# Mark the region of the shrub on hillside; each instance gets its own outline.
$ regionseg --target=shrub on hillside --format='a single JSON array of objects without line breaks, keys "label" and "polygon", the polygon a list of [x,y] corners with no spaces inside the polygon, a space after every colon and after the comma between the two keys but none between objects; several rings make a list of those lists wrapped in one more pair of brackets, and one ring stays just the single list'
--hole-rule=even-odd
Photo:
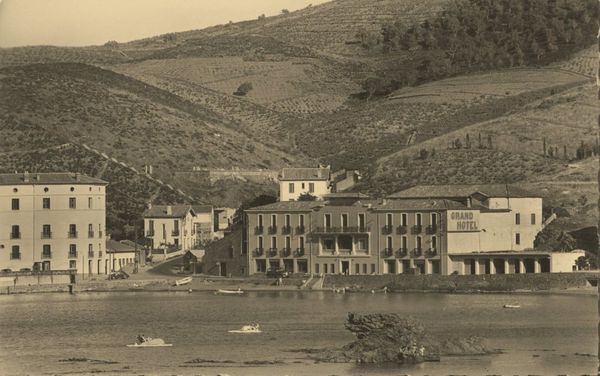
[{"label": "shrub on hillside", "polygon": [[253,86],[251,82],[243,82],[233,94],[237,96],[244,96],[250,92],[253,88]]}]

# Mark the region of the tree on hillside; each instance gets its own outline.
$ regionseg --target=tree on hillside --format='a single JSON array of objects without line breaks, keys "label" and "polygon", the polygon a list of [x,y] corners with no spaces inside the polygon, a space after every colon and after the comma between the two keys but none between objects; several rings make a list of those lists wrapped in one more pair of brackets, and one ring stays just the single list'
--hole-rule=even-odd
[{"label": "tree on hillside", "polygon": [[577,247],[577,243],[575,239],[568,233],[564,231],[562,231],[558,238],[557,251],[565,252],[569,252],[576,248]]},{"label": "tree on hillside", "polygon": [[265,194],[261,194],[261,195],[249,200],[244,201],[236,211],[234,215],[233,223],[238,224],[242,223],[244,211],[250,208],[266,205],[277,202],[277,198],[274,196]]},{"label": "tree on hillside", "polygon": [[284,14],[289,14],[289,10],[284,8],[284,9],[281,10],[281,13]]},{"label": "tree on hillside", "polygon": [[298,198],[298,201],[316,201],[317,197],[308,192],[303,192],[305,193],[301,193]]},{"label": "tree on hillside", "polygon": [[243,82],[233,94],[237,96],[244,96],[250,92],[253,88],[253,86],[251,82]]}]

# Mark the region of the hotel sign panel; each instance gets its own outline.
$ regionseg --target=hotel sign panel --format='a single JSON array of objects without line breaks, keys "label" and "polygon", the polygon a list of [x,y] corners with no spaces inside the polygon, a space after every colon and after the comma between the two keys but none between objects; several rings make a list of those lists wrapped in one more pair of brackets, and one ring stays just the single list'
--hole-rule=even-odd
[{"label": "hotel sign panel", "polygon": [[479,232],[479,215],[479,211],[475,210],[449,210],[447,222],[448,222],[448,232]]}]

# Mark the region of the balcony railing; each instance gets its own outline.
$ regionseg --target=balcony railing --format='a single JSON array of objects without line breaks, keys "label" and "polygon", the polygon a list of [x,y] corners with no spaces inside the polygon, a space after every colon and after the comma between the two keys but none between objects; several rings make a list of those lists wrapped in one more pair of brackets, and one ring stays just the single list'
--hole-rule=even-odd
[{"label": "balcony railing", "polygon": [[301,257],[305,255],[305,249],[303,248],[297,248],[294,253],[294,256],[299,257]]},{"label": "balcony railing", "polygon": [[392,233],[393,229],[394,228],[390,225],[387,225],[382,227],[382,235],[388,235]]},{"label": "balcony railing", "polygon": [[435,248],[431,248],[426,251],[426,256],[431,257],[437,256],[438,254],[438,250]]},{"label": "balcony railing", "polygon": [[41,239],[48,239],[52,238],[52,232],[42,232],[41,235]]},{"label": "balcony railing", "polygon": [[267,256],[270,257],[276,257],[278,252],[277,248],[270,248],[268,251],[268,252]]},{"label": "balcony railing", "polygon": [[268,231],[269,234],[276,234],[277,232],[277,226],[269,226]]},{"label": "balcony railing", "polygon": [[389,257],[393,256],[393,249],[389,248],[385,248],[382,253],[383,253],[384,258],[385,257]]},{"label": "balcony railing", "polygon": [[10,235],[10,239],[20,239],[21,237],[21,233],[19,232],[11,232]]},{"label": "balcony railing", "polygon": [[305,227],[303,226],[297,226],[296,229],[296,234],[304,234],[305,232]]},{"label": "balcony railing", "polygon": [[[155,234],[153,230],[150,230],[146,232],[146,237],[153,237]],[[98,234],[101,236],[101,233]]]},{"label": "balcony railing", "polygon": [[408,250],[405,248],[399,248],[396,253],[397,257],[404,257],[408,255]]},{"label": "balcony railing", "polygon": [[350,227],[318,227],[312,232],[317,234],[322,233],[326,234],[343,233],[366,233],[370,232],[370,228],[368,227],[363,227],[354,226]]},{"label": "balcony railing", "polygon": [[50,252],[42,252],[41,257],[43,259],[50,259],[52,257],[52,253]]},{"label": "balcony railing", "polygon": [[94,251],[88,251],[88,258],[94,258]]},{"label": "balcony railing", "polygon": [[78,255],[77,251],[69,251],[68,258],[77,258],[78,256]]},{"label": "balcony railing", "polygon": [[10,257],[11,260],[16,260],[21,259],[21,253],[19,252],[11,252]]},{"label": "balcony railing", "polygon": [[94,231],[88,231],[88,238],[94,238]]},{"label": "balcony railing", "polygon": [[417,257],[421,256],[423,255],[423,251],[422,248],[416,248],[412,250],[411,255]]},{"label": "balcony railing", "polygon": [[414,225],[412,228],[412,234],[420,234],[422,231],[422,226],[420,225]]},{"label": "balcony railing", "polygon": [[264,249],[262,248],[256,248],[254,251],[254,256],[257,257],[263,256],[264,252]]},{"label": "balcony railing", "polygon": [[344,256],[348,256],[352,255],[352,250],[350,249],[338,249],[337,255],[338,254]]},{"label": "balcony railing", "polygon": [[291,232],[291,226],[283,226],[282,229],[282,234],[290,234]]},{"label": "balcony railing", "polygon": [[78,236],[78,232],[76,231],[72,232],[74,231],[70,231],[67,233],[67,237],[70,238],[77,238]]},{"label": "balcony railing", "polygon": [[103,255],[102,251],[98,251],[98,258],[102,258]]},{"label": "balcony railing", "polygon": [[402,226],[402,225],[397,227],[396,232],[398,235],[402,235],[407,234],[407,226]]},{"label": "balcony railing", "polygon": [[429,225],[428,227],[427,225],[426,232],[428,234],[436,234],[438,230],[437,229],[437,225]]},{"label": "balcony railing", "polygon": [[178,230],[174,230],[171,232],[171,236],[176,237],[180,235],[180,232]]},{"label": "balcony railing", "polygon": [[264,227],[262,226],[256,226],[254,231],[256,235],[261,234],[263,234],[264,230]]},{"label": "balcony railing", "polygon": [[290,248],[283,248],[281,251],[281,257],[287,257],[291,256],[291,252],[292,253]]}]

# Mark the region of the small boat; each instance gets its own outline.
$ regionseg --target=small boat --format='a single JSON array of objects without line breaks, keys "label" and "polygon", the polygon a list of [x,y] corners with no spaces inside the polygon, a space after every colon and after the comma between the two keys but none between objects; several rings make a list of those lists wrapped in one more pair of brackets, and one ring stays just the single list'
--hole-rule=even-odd
[{"label": "small boat", "polygon": [[259,324],[254,324],[250,325],[246,325],[241,328],[242,329],[236,330],[230,330],[227,332],[232,333],[240,333],[244,334],[257,333],[263,333],[261,332]]},{"label": "small boat", "polygon": [[168,344],[164,342],[165,341],[159,338],[145,338],[143,341],[134,343],[135,344],[129,344],[125,346],[130,347],[169,347],[173,346],[172,344]]},{"label": "small boat", "polygon": [[520,304],[516,303],[514,304],[504,304],[503,308],[513,309],[520,308],[521,308]]},{"label": "small boat", "polygon": [[186,277],[175,281],[175,286],[178,286],[187,284],[191,282],[192,281],[192,277]]},{"label": "small boat", "polygon": [[230,290],[222,289],[218,289],[215,293],[215,294],[232,295],[240,295],[244,294],[244,291],[240,289],[236,290]]}]

